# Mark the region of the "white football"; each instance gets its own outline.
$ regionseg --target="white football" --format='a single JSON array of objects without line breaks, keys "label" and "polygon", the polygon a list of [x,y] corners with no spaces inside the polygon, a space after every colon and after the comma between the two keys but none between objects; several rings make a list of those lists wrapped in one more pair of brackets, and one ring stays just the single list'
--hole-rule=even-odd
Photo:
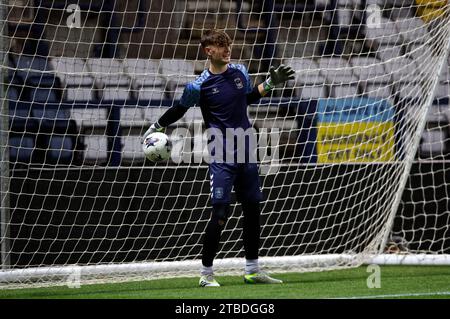
[{"label": "white football", "polygon": [[170,159],[172,144],[169,138],[166,134],[159,132],[155,132],[148,135],[145,139],[143,143],[143,151],[146,158],[153,162],[158,162]]}]

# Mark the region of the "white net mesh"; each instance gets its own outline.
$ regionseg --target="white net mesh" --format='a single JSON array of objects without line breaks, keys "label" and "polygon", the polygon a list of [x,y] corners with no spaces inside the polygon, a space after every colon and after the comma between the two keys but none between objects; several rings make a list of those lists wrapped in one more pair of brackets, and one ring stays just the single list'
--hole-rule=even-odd
[{"label": "white net mesh", "polygon": [[[232,62],[245,64],[255,85],[266,79],[269,66],[284,63],[296,70],[296,78],[248,108],[251,120],[258,133],[262,189],[264,194],[260,256],[265,267],[275,271],[321,270],[355,266],[381,253],[449,254],[449,204],[448,200],[449,110],[448,42],[449,38],[449,4],[445,1],[368,1],[363,0],[297,1],[83,1],[69,5],[64,1],[1,1],[3,77],[2,142],[2,190],[0,287],[64,284],[75,279],[90,282],[131,280],[198,274],[202,238],[210,213],[208,168],[204,159],[205,140],[202,116],[198,107],[192,107],[181,120],[167,128],[174,144],[171,161],[155,164],[146,161],[140,144],[142,133],[181,97],[184,86],[195,79],[208,65],[198,43],[204,31],[213,28],[225,30],[233,39]],[[217,264],[223,273],[242,272],[241,207],[235,203],[223,234]]]}]

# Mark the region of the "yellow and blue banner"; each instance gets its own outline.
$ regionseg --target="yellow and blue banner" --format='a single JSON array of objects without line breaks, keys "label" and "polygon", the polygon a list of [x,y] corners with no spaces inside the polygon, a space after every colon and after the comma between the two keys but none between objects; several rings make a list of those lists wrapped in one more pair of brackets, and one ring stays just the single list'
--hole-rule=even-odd
[{"label": "yellow and blue banner", "polygon": [[344,98],[340,99],[318,99],[317,110],[317,159],[319,163],[364,162],[385,162],[394,160],[395,149],[394,124],[394,111],[392,105],[386,100],[382,100],[374,98]]}]

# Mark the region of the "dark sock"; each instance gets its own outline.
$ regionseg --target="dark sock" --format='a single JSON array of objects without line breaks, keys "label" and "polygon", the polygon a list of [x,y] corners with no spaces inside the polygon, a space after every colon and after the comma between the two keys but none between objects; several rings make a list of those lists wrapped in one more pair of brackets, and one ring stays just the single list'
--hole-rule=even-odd
[{"label": "dark sock", "polygon": [[205,267],[210,267],[213,265],[213,261],[216,255],[219,245],[221,234],[225,226],[228,217],[229,209],[229,204],[215,204],[213,206],[211,219],[208,223],[205,233],[203,241],[202,260],[202,265]]},{"label": "dark sock", "polygon": [[253,260],[258,259],[259,252],[260,238],[260,206],[259,202],[242,202],[243,216],[243,238],[245,254],[246,259]]}]

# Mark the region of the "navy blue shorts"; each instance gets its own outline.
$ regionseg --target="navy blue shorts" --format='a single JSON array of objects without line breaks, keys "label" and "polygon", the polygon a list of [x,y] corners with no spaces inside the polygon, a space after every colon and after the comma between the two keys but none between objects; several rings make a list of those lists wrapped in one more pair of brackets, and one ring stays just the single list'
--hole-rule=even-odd
[{"label": "navy blue shorts", "polygon": [[257,163],[220,163],[213,162],[209,166],[211,196],[212,204],[221,203],[231,203],[231,192],[234,185],[237,201],[242,203],[243,201],[256,202],[260,202],[263,198],[260,186],[260,180]]}]

